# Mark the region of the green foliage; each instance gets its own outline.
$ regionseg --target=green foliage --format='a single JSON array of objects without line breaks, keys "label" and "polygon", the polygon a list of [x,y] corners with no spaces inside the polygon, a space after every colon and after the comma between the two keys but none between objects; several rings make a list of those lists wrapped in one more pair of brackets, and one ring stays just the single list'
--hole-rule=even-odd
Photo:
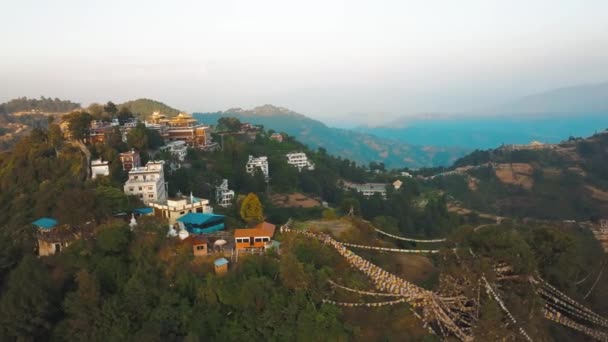
[{"label": "green foliage", "polygon": [[242,202],[240,210],[240,215],[242,219],[250,225],[254,225],[263,221],[264,219],[264,214],[262,205],[258,197],[253,193],[249,193]]},{"label": "green foliage", "polygon": [[35,340],[47,335],[53,325],[52,319],[57,310],[56,293],[46,267],[37,258],[27,255],[10,275],[7,286],[0,300],[0,335],[6,340]]},{"label": "green foliage", "polygon": [[161,102],[156,101],[148,99],[138,99],[136,100],[130,101],[123,103],[119,105],[120,110],[126,108],[135,116],[142,119],[150,115],[154,112],[158,111],[170,117],[176,116],[179,112],[179,110],[172,108]]},{"label": "green foliage", "polygon": [[89,129],[92,118],[91,114],[84,112],[74,112],[64,117],[69,123],[69,130],[73,139],[82,140],[86,139],[89,134]]},{"label": "green foliage", "polygon": [[238,118],[230,117],[222,117],[217,120],[217,124],[216,129],[218,131],[239,132],[241,128],[241,122]]},{"label": "green foliage", "polygon": [[32,111],[50,113],[65,113],[80,108],[80,104],[65,100],[61,100],[57,98],[46,98],[42,96],[38,99],[31,99],[24,97],[13,99],[5,103],[0,104],[0,113],[4,113],[27,112]]},{"label": "green foliage", "polygon": [[147,130],[145,126],[142,122],[139,122],[135,128],[131,129],[127,136],[127,142],[129,146],[137,150],[144,150],[148,148],[148,137]]}]

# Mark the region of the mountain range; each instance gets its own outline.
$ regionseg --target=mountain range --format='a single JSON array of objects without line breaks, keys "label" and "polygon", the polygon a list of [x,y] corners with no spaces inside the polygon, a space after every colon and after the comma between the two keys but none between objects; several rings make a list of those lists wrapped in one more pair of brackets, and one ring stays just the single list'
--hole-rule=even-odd
[{"label": "mountain range", "polygon": [[595,84],[561,88],[528,96],[494,108],[489,108],[486,112],[466,115],[433,114],[402,117],[385,124],[373,127],[367,126],[358,127],[354,130],[384,138],[397,140],[407,144],[457,147],[465,149],[482,149],[495,148],[503,144],[526,144],[532,141],[540,141],[546,143],[557,143],[570,136],[578,137],[591,135],[608,127],[608,83]]},{"label": "mountain range", "polygon": [[382,162],[388,167],[406,167],[417,168],[426,166],[449,165],[454,161],[468,152],[468,149],[436,146],[422,146],[403,143],[393,139],[380,138],[371,134],[330,127],[321,122],[285,108],[273,106],[268,104],[249,110],[238,108],[232,108],[222,112],[208,113],[194,113],[195,118],[206,124],[215,124],[220,117],[235,117],[244,122],[261,125],[268,129],[286,133],[313,148],[323,147],[330,153],[361,163]]}]

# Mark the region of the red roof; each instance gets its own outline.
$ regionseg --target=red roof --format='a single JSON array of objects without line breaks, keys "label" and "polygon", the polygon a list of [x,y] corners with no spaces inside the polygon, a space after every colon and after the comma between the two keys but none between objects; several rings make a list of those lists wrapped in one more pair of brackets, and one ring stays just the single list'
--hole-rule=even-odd
[{"label": "red roof", "polygon": [[235,229],[234,234],[234,238],[251,237],[272,237],[274,234],[276,228],[274,224],[264,222],[259,224],[252,228],[239,229]]},{"label": "red roof", "polygon": [[186,244],[190,244],[194,246],[204,244],[208,244],[208,241],[206,237],[198,235],[189,235],[186,239],[182,240],[182,243]]}]

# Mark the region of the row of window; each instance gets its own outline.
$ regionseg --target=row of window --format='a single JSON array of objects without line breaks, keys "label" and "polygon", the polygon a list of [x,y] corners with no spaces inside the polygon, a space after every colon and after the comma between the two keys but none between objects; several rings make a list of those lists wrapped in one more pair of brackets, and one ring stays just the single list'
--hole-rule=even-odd
[{"label": "row of window", "polygon": [[[267,237],[261,237],[263,238],[256,237],[255,239],[254,237],[254,242],[269,242],[271,238]],[[250,242],[250,238],[237,238],[235,239],[237,243],[246,243]]]},{"label": "row of window", "polygon": [[[147,189],[148,190],[152,191],[153,190],[153,186],[148,186]],[[130,192],[134,191],[134,187],[129,187],[129,189],[128,187],[129,191],[132,191]],[[139,192],[140,191],[143,191],[143,187],[138,187]]]}]

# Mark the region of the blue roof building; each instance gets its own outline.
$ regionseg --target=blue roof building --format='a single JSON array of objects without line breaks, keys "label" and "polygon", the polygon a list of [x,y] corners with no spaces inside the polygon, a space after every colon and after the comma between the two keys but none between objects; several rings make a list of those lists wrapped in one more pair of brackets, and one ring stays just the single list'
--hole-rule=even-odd
[{"label": "blue roof building", "polygon": [[229,264],[228,263],[228,260],[224,258],[222,258],[215,260],[214,263],[215,266],[218,267]]},{"label": "blue roof building", "polygon": [[222,215],[199,213],[189,213],[177,219],[176,221],[183,223],[185,228],[189,233],[198,234],[209,233],[221,230],[224,230],[224,216]]},{"label": "blue roof building", "polygon": [[54,219],[52,218],[48,218],[44,217],[46,218],[41,218],[31,223],[36,226],[40,229],[46,230],[50,230],[56,226],[58,222]]},{"label": "blue roof building", "polygon": [[135,214],[144,215],[151,215],[153,212],[153,208],[149,207],[144,207],[142,208],[138,208],[133,210]]}]

